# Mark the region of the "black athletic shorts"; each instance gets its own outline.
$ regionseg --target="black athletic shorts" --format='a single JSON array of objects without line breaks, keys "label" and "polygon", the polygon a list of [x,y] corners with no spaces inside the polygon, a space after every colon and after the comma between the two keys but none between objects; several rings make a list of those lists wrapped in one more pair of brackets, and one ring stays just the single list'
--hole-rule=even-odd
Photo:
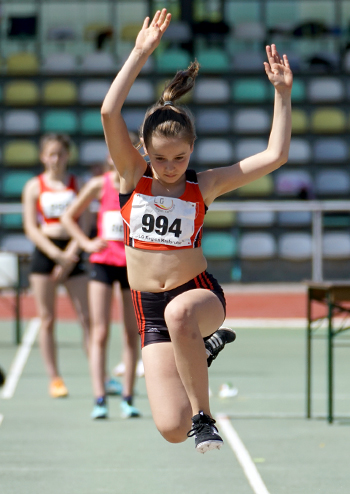
[{"label": "black athletic shorts", "polygon": [[164,314],[167,304],[178,295],[187,291],[198,288],[207,289],[213,292],[219,299],[222,304],[226,316],[226,303],[223,291],[216,279],[210,274],[205,271],[188,282],[174,289],[167,291],[154,293],[131,290],[132,297],[141,340],[141,346],[142,348],[148,344],[171,341],[170,335],[165,322]]},{"label": "black athletic shorts", "polygon": [[128,289],[130,288],[127,276],[127,272],[126,267],[122,266],[115,266],[106,264],[98,263],[91,263],[90,274],[90,280],[97,281],[112,286],[115,282],[119,282],[122,289]]},{"label": "black athletic shorts", "polygon": [[[34,250],[32,258],[30,272],[33,274],[51,274],[54,268],[57,263],[51,259],[44,253],[36,247]],[[74,267],[68,276],[68,278],[79,275],[85,274],[85,267],[83,259],[80,254],[78,263]],[[60,239],[50,238],[50,241],[63,251],[71,240]]]}]

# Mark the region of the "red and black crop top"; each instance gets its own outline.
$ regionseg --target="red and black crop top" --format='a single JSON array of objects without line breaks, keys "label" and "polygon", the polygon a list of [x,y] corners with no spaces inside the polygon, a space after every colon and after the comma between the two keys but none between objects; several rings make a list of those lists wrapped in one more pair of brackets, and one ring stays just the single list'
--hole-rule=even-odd
[{"label": "red and black crop top", "polygon": [[177,198],[158,196],[153,196],[151,191],[153,178],[152,170],[149,165],[132,193],[126,194],[119,193],[122,217],[124,222],[124,244],[136,248],[148,250],[165,250],[201,247],[202,229],[205,214],[207,210],[198,184],[196,172],[192,170],[186,170],[186,186],[184,194]]},{"label": "red and black crop top", "polygon": [[72,202],[76,195],[77,191],[76,179],[73,175],[69,177],[68,185],[65,189],[59,190],[54,190],[48,187],[45,182],[44,173],[38,176],[40,187],[39,196],[37,202],[37,209],[40,216],[40,220],[46,224],[59,222],[60,217],[71,202]]}]

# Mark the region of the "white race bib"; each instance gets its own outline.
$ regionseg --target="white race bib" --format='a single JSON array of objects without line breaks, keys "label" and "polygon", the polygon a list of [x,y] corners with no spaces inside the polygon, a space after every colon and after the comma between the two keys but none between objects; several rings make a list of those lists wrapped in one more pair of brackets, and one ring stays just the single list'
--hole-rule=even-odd
[{"label": "white race bib", "polygon": [[71,202],[72,202],[76,195],[75,191],[68,189],[70,190],[58,191],[57,192],[47,191],[43,192],[40,197],[40,202],[43,213],[46,218],[51,219],[60,217]]},{"label": "white race bib", "polygon": [[118,241],[123,241],[124,237],[124,233],[123,220],[120,211],[106,211],[103,213],[102,224],[103,239],[107,240]]},{"label": "white race bib", "polygon": [[184,201],[180,199],[158,196],[151,196],[140,194],[135,194],[133,200],[130,219],[130,236],[135,239],[146,242],[153,242],[159,244],[170,245],[176,247],[191,246],[191,238],[194,232],[194,224],[196,216],[196,203]]}]

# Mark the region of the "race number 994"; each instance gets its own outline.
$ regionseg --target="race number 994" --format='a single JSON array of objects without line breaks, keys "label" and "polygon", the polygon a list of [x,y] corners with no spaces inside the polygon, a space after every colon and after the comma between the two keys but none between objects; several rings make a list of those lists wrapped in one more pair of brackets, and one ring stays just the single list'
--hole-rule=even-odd
[{"label": "race number 994", "polygon": [[146,233],[150,233],[154,231],[159,235],[163,236],[167,234],[168,232],[173,233],[175,237],[179,238],[182,232],[181,229],[181,219],[177,218],[172,223],[169,228],[169,222],[167,217],[162,215],[155,217],[150,214],[144,214],[142,218],[142,230]]}]

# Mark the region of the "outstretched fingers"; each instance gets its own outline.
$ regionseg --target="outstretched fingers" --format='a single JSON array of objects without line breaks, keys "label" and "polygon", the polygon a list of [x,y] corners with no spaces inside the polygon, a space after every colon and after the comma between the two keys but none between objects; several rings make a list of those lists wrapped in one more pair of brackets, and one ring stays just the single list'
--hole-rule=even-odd
[{"label": "outstretched fingers", "polygon": [[170,23],[171,19],[171,15],[169,12],[168,15],[167,13],[163,22],[160,26],[160,30],[162,33],[163,34],[168,27]]},{"label": "outstretched fingers", "polygon": [[266,52],[268,60],[270,64],[271,65],[275,63],[281,64],[282,65],[284,64],[284,60],[279,54],[276,48],[276,45],[274,44],[266,46]]},{"label": "outstretched fingers", "polygon": [[284,54],[283,57],[284,64],[289,70],[290,68],[290,66],[288,58],[286,54]]},{"label": "outstretched fingers", "polygon": [[150,19],[149,17],[146,17],[143,23],[142,30],[144,30],[148,28]]},{"label": "outstretched fingers", "polygon": [[150,25],[150,27],[154,27],[158,22],[159,19],[161,15],[161,11],[158,10],[155,14]]}]

